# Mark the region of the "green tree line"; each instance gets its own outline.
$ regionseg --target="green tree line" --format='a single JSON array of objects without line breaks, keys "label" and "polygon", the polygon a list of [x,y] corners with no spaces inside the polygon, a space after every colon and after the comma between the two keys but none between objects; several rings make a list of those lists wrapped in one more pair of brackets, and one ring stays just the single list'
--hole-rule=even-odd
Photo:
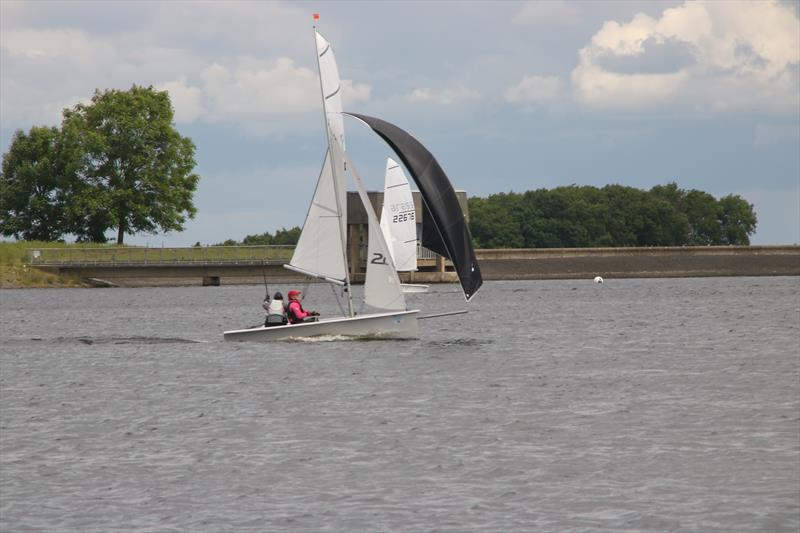
[{"label": "green tree line", "polygon": [[608,185],[602,188],[574,185],[549,189],[540,189],[519,193],[510,192],[491,195],[486,198],[472,197],[468,200],[471,233],[477,248],[541,248],[564,247],[641,246],[727,245],[748,245],[756,227],[757,219],[752,205],[738,195],[728,195],[718,200],[704,191],[680,189],[676,183],[652,187],[649,191],[618,185]]},{"label": "green tree line", "polygon": [[96,91],[89,104],[81,103],[64,110],[61,127],[32,127],[28,133],[18,130],[15,134],[8,152],[4,154],[0,176],[0,234],[24,240],[58,241],[71,234],[80,242],[107,242],[107,230],[116,229],[118,244],[123,244],[124,235],[140,232],[181,231],[187,218],[194,218],[193,196],[200,178],[192,172],[196,165],[193,142],[176,131],[173,124],[173,109],[167,92],[134,85],[130,90]]},{"label": "green tree line", "polygon": [[[269,232],[265,232],[261,234],[248,235],[241,241],[237,241],[233,239],[229,239],[221,243],[218,243],[213,246],[227,246],[244,245],[248,246],[265,245],[294,245],[298,242],[301,231],[301,227],[294,227],[290,229],[283,228],[276,231],[274,235]],[[199,242],[194,246],[200,246]]]}]

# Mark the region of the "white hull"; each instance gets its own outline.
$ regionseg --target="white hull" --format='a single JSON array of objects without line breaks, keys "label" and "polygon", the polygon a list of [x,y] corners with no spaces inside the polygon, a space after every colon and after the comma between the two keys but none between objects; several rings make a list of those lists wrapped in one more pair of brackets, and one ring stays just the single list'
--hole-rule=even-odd
[{"label": "white hull", "polygon": [[401,289],[403,293],[428,293],[429,285],[415,284],[401,284]]},{"label": "white hull", "polygon": [[258,327],[249,329],[235,330],[224,332],[224,341],[239,341],[262,342],[297,339],[326,336],[341,337],[351,339],[414,339],[418,338],[417,322],[418,310],[368,314],[351,317],[324,319],[317,322],[310,322],[290,325],[269,327]]}]

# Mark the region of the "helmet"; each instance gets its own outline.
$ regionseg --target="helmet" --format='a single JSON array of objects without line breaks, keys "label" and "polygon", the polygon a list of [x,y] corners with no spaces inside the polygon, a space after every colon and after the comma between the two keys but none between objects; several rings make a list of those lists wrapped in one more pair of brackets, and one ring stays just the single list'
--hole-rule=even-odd
[{"label": "helmet", "polygon": [[276,291],[276,292],[274,295],[273,299],[278,300],[282,300],[283,298],[282,294],[280,291]]},{"label": "helmet", "polygon": [[288,293],[288,297],[291,298],[289,299],[298,297],[301,293],[301,291],[295,290],[290,290]]}]

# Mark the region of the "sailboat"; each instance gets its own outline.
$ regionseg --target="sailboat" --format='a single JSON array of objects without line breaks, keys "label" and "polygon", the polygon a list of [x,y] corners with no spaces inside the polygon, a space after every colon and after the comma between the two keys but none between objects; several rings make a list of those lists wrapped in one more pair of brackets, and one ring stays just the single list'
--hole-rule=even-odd
[{"label": "sailboat", "polygon": [[[391,158],[387,158],[383,200],[380,222],[380,226],[398,272],[412,272],[417,271],[417,228],[416,211],[410,186],[408,180],[399,163]],[[422,293],[428,290],[428,285],[404,283],[400,286],[404,293]]]},{"label": "sailboat", "polygon": [[[345,316],[287,325],[224,331],[225,341],[269,341],[324,336],[355,338],[412,339],[418,336],[419,309],[407,309],[395,264],[362,180],[345,147],[344,115],[353,116],[368,125],[392,147],[412,174],[421,191],[428,228],[423,223],[423,245],[428,234],[429,248],[450,258],[455,266],[468,302],[482,283],[466,224],[452,186],[434,158],[419,142],[397,126],[373,117],[343,112],[340,92],[341,84],[331,44],[314,28],[315,39],[328,147],[302,231],[291,260],[284,267],[307,276],[340,286],[347,299],[347,312]],[[346,237],[347,233],[345,177],[351,177],[368,217],[368,238],[367,265],[364,286],[364,302],[370,313],[357,314],[353,303],[348,264]]]}]

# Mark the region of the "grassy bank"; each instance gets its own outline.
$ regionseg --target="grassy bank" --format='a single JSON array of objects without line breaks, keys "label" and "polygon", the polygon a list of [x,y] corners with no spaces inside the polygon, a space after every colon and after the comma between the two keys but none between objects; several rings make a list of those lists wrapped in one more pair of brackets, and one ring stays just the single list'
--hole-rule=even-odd
[{"label": "grassy bank", "polygon": [[[105,245],[94,243],[69,243],[30,241],[14,242],[2,241],[0,245],[0,288],[55,287],[65,287],[88,286],[80,277],[53,274],[36,268],[36,264],[78,265],[97,264],[127,265],[148,264],[246,263],[279,264],[290,261],[294,246],[221,246],[207,247],[155,248],[131,246]],[[37,250],[36,259],[31,262],[31,250]]]},{"label": "grassy bank", "polygon": [[24,241],[22,242],[0,242],[0,288],[34,288],[57,287],[80,287],[85,285],[79,278],[52,274],[27,266],[29,250],[46,247],[50,248],[61,247],[65,248],[85,246],[78,244],[69,244],[54,242]]}]

